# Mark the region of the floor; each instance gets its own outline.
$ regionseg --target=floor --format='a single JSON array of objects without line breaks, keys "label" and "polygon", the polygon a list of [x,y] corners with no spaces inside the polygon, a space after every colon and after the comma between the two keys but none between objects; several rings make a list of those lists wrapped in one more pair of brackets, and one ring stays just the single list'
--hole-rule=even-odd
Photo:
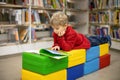
[{"label": "floor", "polygon": [[[120,51],[112,50],[110,50],[111,58],[111,62],[110,66],[107,67],[97,71],[91,74],[86,75],[76,80],[120,80]],[[17,55],[13,55],[0,57],[0,80],[20,80],[21,76],[21,72],[22,64],[21,60],[22,62],[21,54],[15,54]]]}]

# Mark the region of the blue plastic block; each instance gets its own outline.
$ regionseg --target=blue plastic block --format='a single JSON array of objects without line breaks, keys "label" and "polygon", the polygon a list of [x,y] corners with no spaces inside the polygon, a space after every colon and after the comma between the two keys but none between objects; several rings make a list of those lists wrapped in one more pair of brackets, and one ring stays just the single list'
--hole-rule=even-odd
[{"label": "blue plastic block", "polygon": [[87,50],[86,55],[86,61],[90,61],[91,60],[99,57],[100,51],[99,46],[93,46],[95,47],[91,47],[91,48]]},{"label": "blue plastic block", "polygon": [[80,64],[80,65],[75,66],[67,69],[67,80],[74,80],[78,78],[83,76],[84,74],[84,64]]},{"label": "blue plastic block", "polygon": [[89,61],[84,64],[84,74],[88,74],[94,72],[99,69],[99,58],[96,58],[96,59]]}]

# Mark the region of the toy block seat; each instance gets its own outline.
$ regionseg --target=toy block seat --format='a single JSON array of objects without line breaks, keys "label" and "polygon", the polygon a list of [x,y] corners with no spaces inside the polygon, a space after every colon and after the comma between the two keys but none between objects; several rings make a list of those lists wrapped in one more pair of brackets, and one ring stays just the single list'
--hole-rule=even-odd
[{"label": "toy block seat", "polygon": [[82,64],[68,68],[67,69],[67,80],[74,80],[83,76],[84,74],[84,64]]},{"label": "toy block seat", "polygon": [[58,71],[47,75],[43,75],[36,73],[23,69],[22,70],[22,80],[66,80],[67,78],[66,74],[67,75],[65,68],[64,70],[62,70]]},{"label": "toy block seat", "polygon": [[100,57],[100,69],[101,69],[109,65],[110,65],[110,54],[107,54]]},{"label": "toy block seat", "polygon": [[96,46],[92,47],[86,50],[86,61],[89,61],[99,57],[100,53],[99,46]]},{"label": "toy block seat", "polygon": [[73,50],[66,52],[69,54],[68,59],[68,68],[71,67],[81,64],[85,63],[86,59],[86,50],[84,49],[75,49],[77,50]]},{"label": "toy block seat", "polygon": [[84,74],[88,74],[96,71],[99,69],[99,58],[96,58],[96,59],[89,61],[84,64]]},{"label": "toy block seat", "polygon": [[102,56],[109,53],[109,45],[110,44],[107,43],[99,45],[100,49],[100,56]]},{"label": "toy block seat", "polygon": [[67,57],[63,57],[59,59],[56,59],[52,57],[45,55],[46,51],[45,52],[43,51],[39,52],[39,54],[34,54],[31,52],[23,52],[22,57],[22,80],[54,80],[74,80],[87,74],[94,72],[107,66],[110,64],[110,54],[108,54],[109,52],[109,47],[108,43],[107,43],[92,47],[91,48],[86,50],[87,49],[77,49],[65,52],[64,53],[68,55]]},{"label": "toy block seat", "polygon": [[66,57],[62,59],[58,60],[51,58],[49,58],[49,57],[38,54],[35,54],[27,52],[23,52],[22,57],[22,68],[36,73],[43,74],[43,75],[58,71],[64,69],[68,67],[68,57]]}]

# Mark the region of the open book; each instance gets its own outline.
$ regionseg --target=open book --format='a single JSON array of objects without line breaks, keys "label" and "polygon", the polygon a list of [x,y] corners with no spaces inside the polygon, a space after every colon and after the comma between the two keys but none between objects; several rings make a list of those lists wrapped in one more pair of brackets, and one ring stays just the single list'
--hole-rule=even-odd
[{"label": "open book", "polygon": [[47,49],[41,49],[40,51],[40,55],[42,55],[50,57],[56,59],[61,59],[69,56],[68,55],[66,52],[60,50],[60,51],[53,50]]}]

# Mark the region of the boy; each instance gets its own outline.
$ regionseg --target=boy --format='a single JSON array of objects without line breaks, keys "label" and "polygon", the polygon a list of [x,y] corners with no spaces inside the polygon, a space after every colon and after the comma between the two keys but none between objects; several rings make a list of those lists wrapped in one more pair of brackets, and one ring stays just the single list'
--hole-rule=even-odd
[{"label": "boy", "polygon": [[[91,38],[94,39],[93,37],[88,38],[82,34],[81,33],[77,33],[73,28],[72,30],[72,27],[68,25],[68,19],[66,15],[62,12],[58,12],[54,13],[50,20],[51,25],[53,29],[54,45],[52,46],[52,50],[61,50],[61,49],[65,51],[69,51],[75,49],[89,49],[94,42],[91,43],[92,39],[91,41]],[[93,40],[96,44],[96,40],[97,39]]]}]

